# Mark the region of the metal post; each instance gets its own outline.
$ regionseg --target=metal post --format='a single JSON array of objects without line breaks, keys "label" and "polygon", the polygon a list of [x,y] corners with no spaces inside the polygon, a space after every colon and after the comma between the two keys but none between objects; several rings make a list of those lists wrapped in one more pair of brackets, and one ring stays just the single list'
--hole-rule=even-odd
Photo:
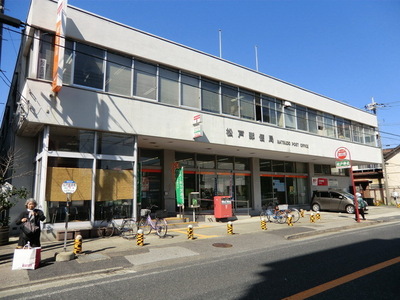
[{"label": "metal post", "polygon": [[356,189],[355,186],[353,173],[351,161],[351,157],[350,159],[350,173],[351,179],[353,190],[354,200],[355,208],[356,212],[355,210],[356,221],[359,222],[360,222],[360,219],[358,207],[358,201],[356,193]]},{"label": "metal post", "polygon": [[223,30],[219,29],[219,57],[222,58],[222,31]]},{"label": "metal post", "polygon": [[64,252],[66,252],[66,245],[68,230],[69,211],[69,205],[71,193],[67,193],[67,201],[65,211],[66,214],[65,219],[65,225],[64,242]]}]

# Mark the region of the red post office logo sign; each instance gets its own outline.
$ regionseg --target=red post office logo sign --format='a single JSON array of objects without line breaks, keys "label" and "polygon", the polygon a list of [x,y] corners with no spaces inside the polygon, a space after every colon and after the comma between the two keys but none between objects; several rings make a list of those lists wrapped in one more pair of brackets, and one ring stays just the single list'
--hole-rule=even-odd
[{"label": "red post office logo sign", "polygon": [[349,159],[350,159],[350,154],[348,149],[343,147],[341,147],[336,150],[335,155],[336,159],[340,160]]}]

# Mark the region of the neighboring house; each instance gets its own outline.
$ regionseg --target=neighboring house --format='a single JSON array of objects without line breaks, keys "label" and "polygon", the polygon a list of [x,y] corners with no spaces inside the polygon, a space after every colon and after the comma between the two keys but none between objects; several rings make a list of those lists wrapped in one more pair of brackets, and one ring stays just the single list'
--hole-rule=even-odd
[{"label": "neighboring house", "polygon": [[385,180],[388,184],[389,198],[391,201],[395,201],[393,196],[397,196],[400,192],[400,145],[395,148],[384,151],[384,158],[386,166],[386,176]]},{"label": "neighboring house", "polygon": [[[381,152],[375,137],[377,119],[375,115],[349,105],[217,57],[113,21],[72,6],[67,9],[64,67],[57,68],[63,75],[61,89],[55,93],[52,89],[57,2],[48,0],[34,0],[31,5],[15,71],[2,123],[0,150],[22,149],[25,155],[21,171],[33,170],[34,176],[16,178],[13,185],[28,187],[47,216],[46,231],[63,230],[67,197],[61,189],[64,182],[72,179],[78,186],[72,197],[70,228],[92,227],[110,213],[117,217],[134,214],[151,203],[166,209],[172,214],[177,213],[178,198],[175,191],[175,168],[182,170],[184,205],[188,211],[187,197],[192,192],[199,192],[202,210],[213,209],[213,196],[226,195],[233,197],[235,210],[259,212],[262,206],[272,200],[298,206],[308,206],[313,189],[349,189],[351,185],[348,169],[335,168],[338,158],[342,164],[351,159],[352,165],[381,164]],[[14,216],[23,208],[21,203],[11,211]]]},{"label": "neighboring house", "polygon": [[[400,145],[395,148],[387,149],[383,149],[383,155],[385,162],[386,169],[382,170],[382,164],[368,165],[358,165],[353,172],[355,184],[358,190],[362,193],[364,198],[372,198],[377,201],[382,203],[386,203],[386,191],[388,191],[389,195],[387,204],[394,204],[395,196],[397,199],[400,192]],[[386,172],[385,177],[384,176],[384,171]],[[386,190],[386,184],[388,185]]]},{"label": "neighboring house", "polygon": [[365,197],[370,205],[374,205],[374,201],[384,203],[385,195],[385,184],[383,176],[382,168],[381,164],[376,164],[374,165],[361,165],[356,167],[353,171],[354,179],[356,190],[360,192],[364,199]]}]

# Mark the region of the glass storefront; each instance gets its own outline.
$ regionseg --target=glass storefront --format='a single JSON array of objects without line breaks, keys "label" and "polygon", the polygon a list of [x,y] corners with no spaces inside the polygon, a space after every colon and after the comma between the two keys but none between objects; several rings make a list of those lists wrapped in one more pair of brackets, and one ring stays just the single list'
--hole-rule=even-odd
[{"label": "glass storefront", "polygon": [[[101,220],[111,215],[116,218],[130,217],[133,212],[133,195],[137,192],[139,208],[144,208],[155,205],[162,209],[166,207],[163,190],[163,177],[174,176],[171,170],[163,170],[163,150],[139,149],[138,154],[138,193],[133,184],[134,178],[135,159],[133,155],[135,137],[127,135],[56,127],[51,127],[48,131],[48,139],[49,149],[46,167],[47,173],[46,179],[45,196],[48,217],[51,223],[64,222],[67,199],[60,187],[65,180],[75,180],[79,189],[71,195],[70,212],[70,221],[92,221]],[[188,197],[191,192],[199,192],[201,209],[211,211],[214,207],[214,196],[229,196],[234,200],[233,205],[235,209],[254,208],[252,185],[252,175],[249,158],[217,155],[175,152],[175,162],[184,167],[184,187],[185,207],[190,207]],[[272,201],[293,205],[306,204],[307,198],[307,164],[292,162],[260,159],[260,171],[261,201],[263,206]],[[43,164],[41,157],[37,165]],[[41,190],[38,185],[38,195]]]},{"label": "glass storefront", "polygon": [[214,206],[214,196],[231,196],[234,201],[234,208],[243,208],[252,207],[251,198],[251,176],[249,159],[247,158],[189,153],[175,152],[175,159],[178,164],[184,167],[185,206],[187,207],[187,203],[190,192],[200,192],[200,205],[203,210],[212,210]]},{"label": "glass storefront", "polygon": [[109,160],[97,160],[95,182],[95,219],[100,220],[104,219],[111,215],[115,218],[122,218],[131,216],[133,201],[133,166],[132,162],[117,161]]},{"label": "glass storefront", "polygon": [[63,182],[67,180],[73,180],[78,184],[78,188],[76,192],[71,195],[71,202],[69,210],[69,221],[86,221],[90,220],[91,205],[92,175],[93,175],[92,168],[93,160],[87,159],[68,158],[60,157],[49,157],[47,169],[46,196],[49,218],[50,216],[50,223],[61,222],[65,221],[66,213],[67,196],[62,191],[61,187]]},{"label": "glass storefront", "polygon": [[[135,140],[133,136],[129,135],[91,131],[62,127],[50,127],[43,130],[49,134],[41,134],[40,138],[48,137],[48,141],[41,140],[38,144],[40,148],[38,154],[47,154],[47,160],[39,159],[37,165],[40,166],[47,162],[46,168],[47,172],[46,176],[45,195],[47,219],[50,223],[64,222],[66,217],[67,195],[62,192],[61,185],[68,180],[73,180],[77,186],[76,192],[70,195],[69,212],[69,222],[101,220],[111,215],[116,218],[132,216],[133,210],[134,181],[133,172],[135,165],[133,153]],[[39,170],[36,182],[40,183],[43,174]],[[41,195],[40,184],[37,184],[37,195]],[[44,151],[43,145],[49,144],[49,151]]]},{"label": "glass storefront", "polygon": [[141,168],[139,171],[140,173],[141,180],[139,197],[138,201],[141,208],[147,208],[152,205],[156,205],[160,209],[164,209],[164,200],[162,196],[162,163],[163,151],[158,150],[146,149],[139,149],[139,164]]},{"label": "glass storefront", "polygon": [[264,174],[260,176],[261,186],[261,202],[262,206],[267,206],[271,202],[275,202],[281,204],[298,205],[307,204],[308,195],[307,190],[307,176],[301,175],[274,175]]}]

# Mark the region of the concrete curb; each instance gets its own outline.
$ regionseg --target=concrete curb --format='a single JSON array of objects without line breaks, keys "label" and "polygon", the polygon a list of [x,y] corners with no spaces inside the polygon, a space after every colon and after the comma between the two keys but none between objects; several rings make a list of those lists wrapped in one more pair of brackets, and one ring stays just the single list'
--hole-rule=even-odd
[{"label": "concrete curb", "polygon": [[311,231],[307,232],[300,233],[284,236],[285,239],[290,240],[298,239],[308,237],[329,233],[338,232],[355,228],[360,227],[364,227],[376,225],[382,223],[386,222],[382,220],[374,220],[368,222],[349,225],[340,227],[327,228],[327,229]]}]

